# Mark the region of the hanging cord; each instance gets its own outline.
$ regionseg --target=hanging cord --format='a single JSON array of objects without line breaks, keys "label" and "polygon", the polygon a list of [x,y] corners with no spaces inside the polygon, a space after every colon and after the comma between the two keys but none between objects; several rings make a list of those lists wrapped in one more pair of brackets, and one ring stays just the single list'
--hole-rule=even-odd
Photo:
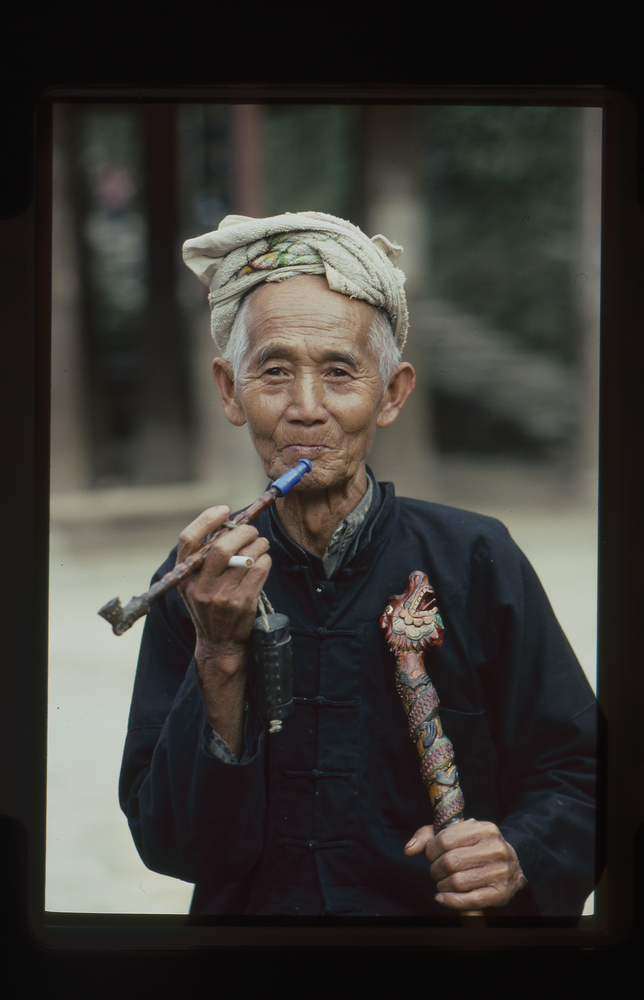
[{"label": "hanging cord", "polygon": [[[267,633],[270,627],[269,624],[267,614],[275,614],[274,609],[264,591],[262,590],[259,597],[258,607],[264,628]],[[230,530],[238,526],[234,521],[226,520],[222,526]]]},{"label": "hanging cord", "polygon": [[260,594],[258,606],[265,632],[268,632],[270,627],[269,624],[267,614],[275,614],[274,609],[263,590]]}]

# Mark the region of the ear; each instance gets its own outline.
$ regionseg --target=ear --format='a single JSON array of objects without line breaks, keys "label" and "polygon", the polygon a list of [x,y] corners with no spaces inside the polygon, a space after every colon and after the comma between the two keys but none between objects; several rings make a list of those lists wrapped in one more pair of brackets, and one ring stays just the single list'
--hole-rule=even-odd
[{"label": "ear", "polygon": [[236,426],[243,426],[247,421],[236,394],[232,366],[221,358],[215,358],[212,365],[213,376],[219,390],[222,406],[229,421]]},{"label": "ear", "polygon": [[376,422],[378,427],[384,428],[389,426],[394,422],[414,388],[416,383],[415,372],[411,364],[404,362],[397,367],[386,388]]}]

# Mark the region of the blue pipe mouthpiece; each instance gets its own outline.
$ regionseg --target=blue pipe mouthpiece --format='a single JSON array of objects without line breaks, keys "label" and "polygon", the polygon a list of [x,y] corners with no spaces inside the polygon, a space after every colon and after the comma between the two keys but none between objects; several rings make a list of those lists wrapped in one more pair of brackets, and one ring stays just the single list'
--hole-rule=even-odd
[{"label": "blue pipe mouthpiece", "polygon": [[301,459],[294,468],[289,470],[271,484],[271,489],[277,489],[280,496],[284,496],[287,492],[299,482],[306,473],[311,471],[312,467],[312,462],[307,459]]}]

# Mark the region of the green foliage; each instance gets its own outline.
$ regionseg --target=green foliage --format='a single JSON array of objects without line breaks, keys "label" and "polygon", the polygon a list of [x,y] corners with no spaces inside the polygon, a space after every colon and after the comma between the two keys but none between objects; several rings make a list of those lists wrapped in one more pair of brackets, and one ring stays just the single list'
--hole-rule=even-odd
[{"label": "green foliage", "polygon": [[140,337],[141,318],[146,305],[146,223],[142,201],[143,145],[141,115],[136,107],[118,106],[90,106],[82,110],[75,118],[76,171],[77,185],[75,192],[81,232],[80,236],[86,257],[84,264],[89,285],[86,290],[93,334],[97,347],[104,351],[130,350]]},{"label": "green foliage", "polygon": [[92,176],[107,166],[125,168],[138,189],[141,183],[141,120],[136,108],[125,106],[94,106],[86,109],[82,121],[83,134],[82,159],[85,170]]},{"label": "green foliage", "polygon": [[472,311],[525,346],[570,363],[575,358],[577,322],[572,295],[574,257],[579,207],[578,178],[578,109],[543,107],[437,107],[425,110],[422,123],[427,153],[424,168],[431,208],[431,286],[433,294]]},{"label": "green foliage", "polygon": [[344,218],[352,218],[356,150],[355,143],[360,110],[356,107],[334,106],[303,106],[266,106],[263,110],[263,126],[266,214],[271,215],[302,211],[318,211]]}]

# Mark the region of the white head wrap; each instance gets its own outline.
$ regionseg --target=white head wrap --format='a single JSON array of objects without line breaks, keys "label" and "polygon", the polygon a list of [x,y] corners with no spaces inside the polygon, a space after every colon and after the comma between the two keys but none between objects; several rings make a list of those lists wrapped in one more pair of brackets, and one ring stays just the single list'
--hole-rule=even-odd
[{"label": "white head wrap", "polygon": [[214,341],[223,354],[242,297],[255,286],[263,282],[280,281],[301,273],[325,275],[330,288],[352,298],[359,298],[389,315],[397,345],[402,349],[407,338],[408,314],[404,288],[405,274],[396,267],[403,249],[379,234],[370,239],[358,228],[345,220],[318,212],[301,212],[260,219],[231,215],[223,219],[218,230],[184,242],[183,260],[210,289],[211,330]]}]

